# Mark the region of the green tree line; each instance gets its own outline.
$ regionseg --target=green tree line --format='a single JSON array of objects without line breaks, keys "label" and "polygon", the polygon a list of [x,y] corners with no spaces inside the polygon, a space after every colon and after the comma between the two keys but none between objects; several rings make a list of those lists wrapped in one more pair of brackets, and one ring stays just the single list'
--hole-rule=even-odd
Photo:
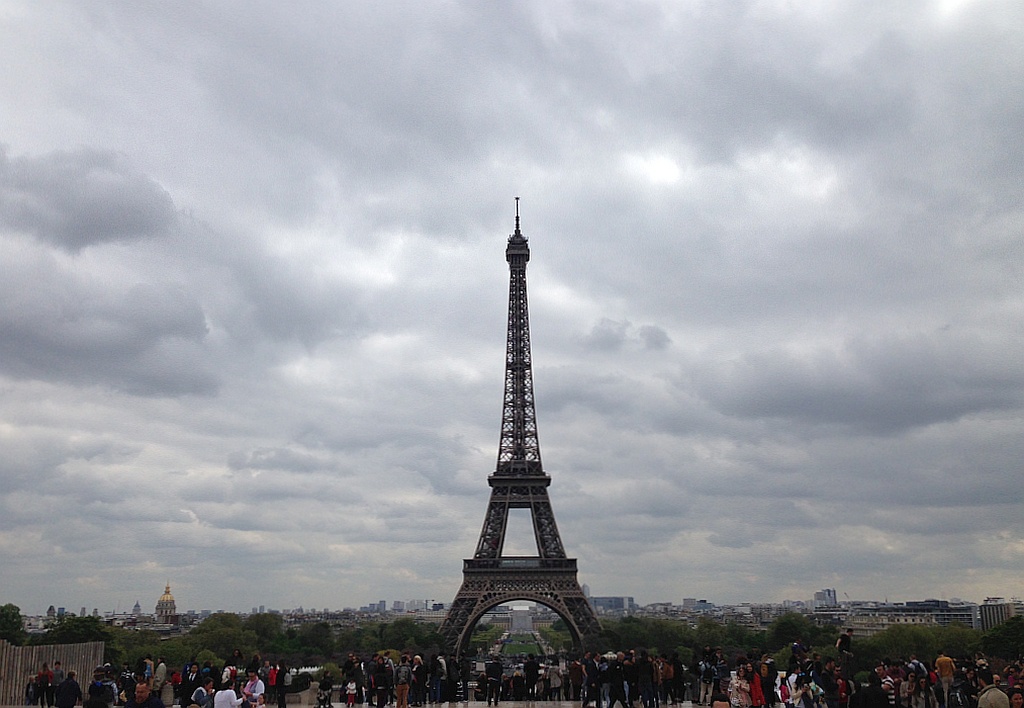
[{"label": "green tree line", "polygon": [[210,661],[219,667],[238,649],[247,658],[257,653],[264,657],[287,661],[291,665],[324,663],[351,651],[365,654],[382,650],[409,650],[427,653],[438,650],[443,643],[435,625],[418,623],[408,618],[387,622],[368,623],[355,627],[332,627],[324,621],[285,628],[282,616],[270,613],[251,615],[243,619],[234,613],[217,613],[204,620],[186,634],[167,638],[153,631],[120,628],[107,625],[98,617],[64,616],[51,623],[43,634],[29,635],[23,631],[20,610],[14,605],[0,606],[0,638],[15,644],[56,644],[105,641],[105,660],[115,665],[125,661],[133,665],[145,656],[166,657],[169,667],[178,667],[191,660]]},{"label": "green tree line", "polygon": [[[204,620],[185,635],[165,638],[152,631],[108,627],[100,618],[66,616],[51,624],[43,634],[29,636],[23,631],[20,611],[14,604],[0,606],[0,637],[14,644],[50,644],[105,641],[107,662],[135,662],[147,655],[165,657],[172,668],[194,659],[221,664],[238,648],[247,658],[255,654],[296,664],[318,664],[344,658],[349,651],[365,654],[382,650],[416,652],[427,655],[443,647],[436,625],[420,623],[408,618],[349,627],[333,627],[323,622],[285,628],[280,615],[262,613],[243,618],[232,613],[219,613]],[[840,628],[818,626],[805,616],[790,612],[774,620],[766,629],[752,629],[732,622],[723,624],[704,617],[694,625],[675,620],[633,617],[603,621],[600,636],[591,639],[587,648],[601,651],[640,648],[659,653],[679,653],[683,662],[693,667],[704,646],[721,647],[727,656],[771,654],[781,667],[788,663],[791,643],[799,640],[824,656],[835,656],[834,644]],[[853,649],[857,666],[866,670],[885,658],[907,658],[911,653],[930,661],[940,649],[953,657],[970,656],[979,651],[991,657],[1009,661],[1024,655],[1024,617],[1015,617],[985,633],[956,623],[948,626],[896,625],[870,637],[853,639]],[[564,623],[559,622],[541,631],[546,641],[557,649],[570,650],[571,642]],[[501,628],[480,624],[475,630],[471,644],[472,650],[486,649],[501,635]]]}]

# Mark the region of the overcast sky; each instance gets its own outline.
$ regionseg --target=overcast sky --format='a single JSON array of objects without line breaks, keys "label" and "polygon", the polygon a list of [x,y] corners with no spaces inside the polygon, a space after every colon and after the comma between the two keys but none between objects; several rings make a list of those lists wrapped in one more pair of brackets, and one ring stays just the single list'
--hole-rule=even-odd
[{"label": "overcast sky", "polygon": [[[452,601],[480,533],[499,441],[508,287],[504,250],[518,196],[532,256],[528,271],[539,438],[562,541],[594,595],[632,595],[641,603],[703,597],[715,603],[804,599],[829,586],[841,597],[901,600],[1024,595],[1024,247],[1024,5],[1017,0],[554,2],[76,2],[5,0],[0,12],[0,600],[37,614],[49,606],[152,609],[168,581],[181,610],[359,606],[377,598]],[[517,516],[505,552],[532,549]]]}]

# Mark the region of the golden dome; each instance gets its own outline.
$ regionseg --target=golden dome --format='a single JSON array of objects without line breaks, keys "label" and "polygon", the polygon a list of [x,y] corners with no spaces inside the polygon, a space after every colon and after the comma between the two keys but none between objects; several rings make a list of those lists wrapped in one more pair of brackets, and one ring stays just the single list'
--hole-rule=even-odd
[{"label": "golden dome", "polygon": [[161,603],[168,602],[174,602],[174,598],[170,591],[170,587],[168,583],[165,587],[165,593],[161,596],[160,601]]}]

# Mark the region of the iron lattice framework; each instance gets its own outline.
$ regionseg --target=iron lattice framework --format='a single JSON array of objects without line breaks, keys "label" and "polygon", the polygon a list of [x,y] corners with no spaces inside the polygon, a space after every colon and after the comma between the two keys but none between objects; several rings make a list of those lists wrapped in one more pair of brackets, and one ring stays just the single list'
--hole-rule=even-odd
[{"label": "iron lattice framework", "polygon": [[[461,655],[466,650],[472,630],[485,612],[499,604],[514,600],[529,600],[548,606],[564,620],[577,647],[600,630],[598,621],[577,580],[576,559],[566,557],[548,495],[549,477],[542,468],[534,401],[526,274],[526,266],[530,256],[528,242],[521,232],[518,201],[516,197],[515,231],[508,239],[506,258],[510,270],[509,303],[504,396],[500,443],[495,471],[488,479],[491,495],[474,558],[464,560],[462,585],[440,629],[449,647]],[[510,509],[530,509],[537,550],[537,556],[504,556],[503,550]]]}]

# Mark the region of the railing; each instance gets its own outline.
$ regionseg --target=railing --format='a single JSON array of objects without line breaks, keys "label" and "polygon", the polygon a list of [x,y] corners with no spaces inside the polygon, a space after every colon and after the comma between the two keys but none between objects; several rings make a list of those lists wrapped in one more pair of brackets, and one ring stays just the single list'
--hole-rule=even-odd
[{"label": "railing", "polygon": [[574,558],[509,557],[508,557],[492,559],[464,559],[464,570],[468,571],[477,570],[531,570],[535,569],[544,570],[569,570],[576,571],[578,561]]}]

